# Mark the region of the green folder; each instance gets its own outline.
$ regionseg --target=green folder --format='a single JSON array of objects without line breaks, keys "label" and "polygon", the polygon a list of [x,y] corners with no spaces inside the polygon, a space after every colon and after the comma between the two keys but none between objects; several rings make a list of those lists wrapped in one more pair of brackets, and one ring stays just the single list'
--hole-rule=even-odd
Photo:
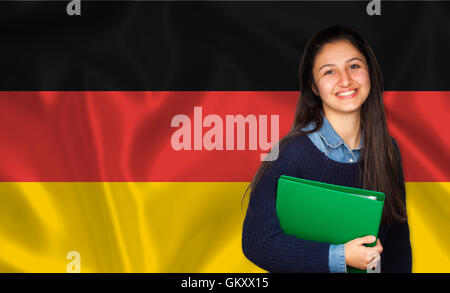
[{"label": "green folder", "polygon": [[[335,185],[282,175],[278,180],[276,209],[281,227],[285,234],[292,235],[305,240],[335,244],[343,244],[353,239],[370,235],[378,237],[378,234],[385,197],[384,193],[374,191]],[[351,267],[347,267],[347,272],[366,272]],[[366,245],[375,246],[376,242]]]}]

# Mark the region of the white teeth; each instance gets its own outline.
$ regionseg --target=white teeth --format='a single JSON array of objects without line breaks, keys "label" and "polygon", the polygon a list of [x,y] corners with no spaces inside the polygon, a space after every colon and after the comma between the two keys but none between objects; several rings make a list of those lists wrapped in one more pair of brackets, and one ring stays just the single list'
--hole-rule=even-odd
[{"label": "white teeth", "polygon": [[337,94],[339,96],[348,96],[353,94],[357,91],[356,90],[352,90],[352,91],[345,92]]}]

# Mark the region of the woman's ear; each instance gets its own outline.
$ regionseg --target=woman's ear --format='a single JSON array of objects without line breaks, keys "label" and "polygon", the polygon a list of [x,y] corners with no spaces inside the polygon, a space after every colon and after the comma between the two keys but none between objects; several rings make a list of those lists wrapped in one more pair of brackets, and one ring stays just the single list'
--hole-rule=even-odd
[{"label": "woman's ear", "polygon": [[318,90],[317,89],[315,83],[312,83],[311,88],[315,95],[319,96]]}]

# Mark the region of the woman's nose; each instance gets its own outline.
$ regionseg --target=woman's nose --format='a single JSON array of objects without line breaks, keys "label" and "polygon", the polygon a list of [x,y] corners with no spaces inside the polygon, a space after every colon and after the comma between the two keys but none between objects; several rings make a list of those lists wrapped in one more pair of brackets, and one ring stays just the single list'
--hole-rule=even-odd
[{"label": "woman's nose", "polygon": [[338,82],[338,85],[342,87],[348,87],[351,83],[351,78],[349,74],[344,70],[340,74]]}]

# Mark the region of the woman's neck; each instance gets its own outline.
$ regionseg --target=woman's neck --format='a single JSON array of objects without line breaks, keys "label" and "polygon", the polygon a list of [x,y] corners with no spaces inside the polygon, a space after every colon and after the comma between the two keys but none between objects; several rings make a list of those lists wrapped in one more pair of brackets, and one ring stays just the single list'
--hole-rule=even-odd
[{"label": "woman's neck", "polygon": [[360,116],[360,112],[356,111],[351,113],[337,113],[324,111],[326,117],[334,129],[337,133],[352,150],[358,147],[360,143],[361,137]]}]

